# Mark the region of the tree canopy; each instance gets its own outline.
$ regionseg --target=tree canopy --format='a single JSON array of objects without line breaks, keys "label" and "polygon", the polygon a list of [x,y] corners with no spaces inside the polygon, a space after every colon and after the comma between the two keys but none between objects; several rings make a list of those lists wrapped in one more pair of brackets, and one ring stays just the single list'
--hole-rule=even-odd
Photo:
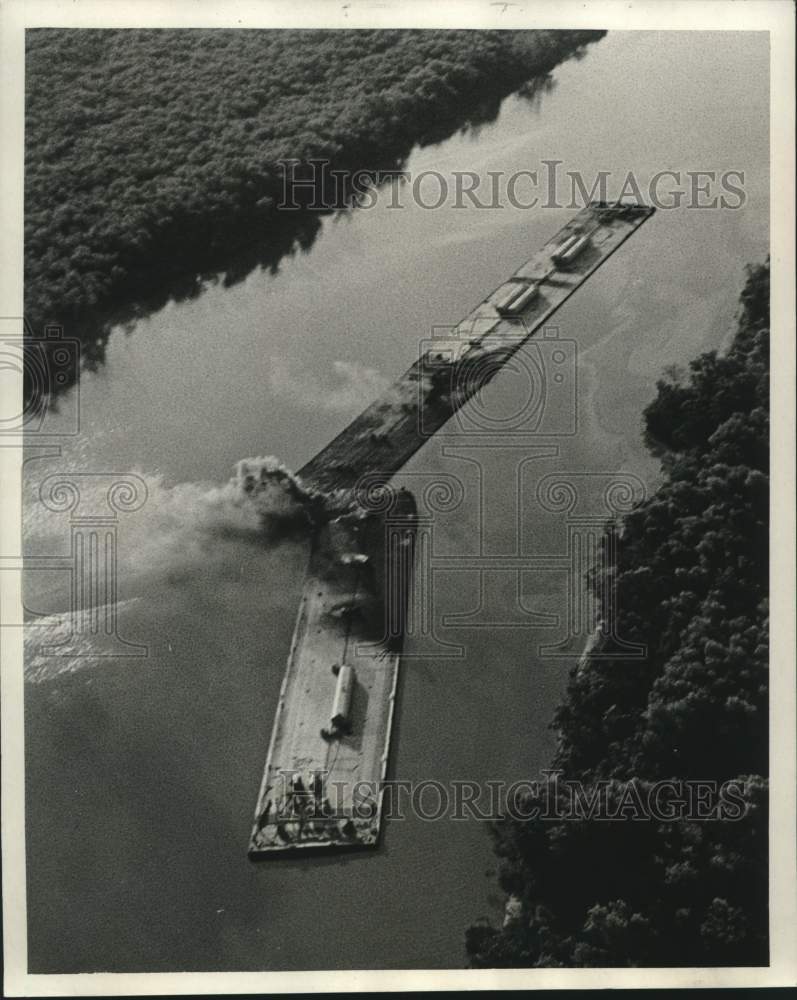
[{"label": "tree canopy", "polygon": [[283,255],[311,245],[319,228],[318,212],[277,210],[285,186],[281,161],[326,159],[335,171],[399,169],[414,145],[438,141],[459,129],[494,118],[502,98],[544,76],[561,60],[604,33],[591,31],[249,30],[104,30],[31,29],[26,36],[25,315],[34,331],[56,322],[81,340],[88,362],[101,360],[110,322],[132,319],[168,301],[198,294],[204,280],[223,272],[228,283],[240,280],[255,266],[275,268]]},{"label": "tree canopy", "polygon": [[683,376],[675,372],[658,382],[657,395],[644,413],[647,442],[663,460],[663,482],[654,494],[625,517],[616,562],[594,586],[615,586],[617,636],[648,647],[644,661],[612,659],[612,639],[599,639],[571,673],[565,699],[555,715],[557,785],[539,794],[562,800],[562,781],[578,782],[585,799],[600,793],[618,806],[651,795],[660,782],[732,784],[735,807],[708,818],[695,814],[694,802],[682,816],[606,819],[581,811],[567,818],[503,819],[494,830],[503,890],[515,897],[513,916],[500,931],[483,922],[467,931],[467,948],[473,966],[755,965],[768,962],[767,793],[768,751],[769,263],[749,269],[734,342],[726,354],[703,353]]}]

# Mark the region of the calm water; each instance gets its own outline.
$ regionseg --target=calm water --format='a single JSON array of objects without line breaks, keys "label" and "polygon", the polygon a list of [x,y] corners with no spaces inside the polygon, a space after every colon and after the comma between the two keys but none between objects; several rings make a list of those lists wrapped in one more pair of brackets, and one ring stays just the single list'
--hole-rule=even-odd
[{"label": "calm water", "polygon": [[[501,919],[494,860],[484,823],[410,820],[388,823],[380,851],[362,856],[250,865],[245,849],[307,555],[301,543],[267,549],[221,487],[239,457],[269,453],[298,468],[414,358],[432,326],[454,323],[569,218],[570,210],[423,210],[405,197],[403,211],[380,205],[326,223],[310,252],[285,261],[278,276],[255,273],[235,288],[211,287],[196,301],[170,306],[110,340],[107,366],[82,381],[80,435],[56,458],[29,462],[28,540],[31,553],[67,552],[67,518],[44,511],[34,497],[45,474],[62,469],[121,474],[136,469],[150,491],[144,507],[119,521],[119,630],[127,640],[149,646],[147,658],[30,661],[40,670],[27,687],[30,970],[34,971],[448,967],[464,964],[464,929],[481,915]],[[559,452],[529,462],[517,507],[512,464],[524,453],[480,448],[464,427],[423,449],[404,479],[419,494],[435,472],[458,476],[465,491],[461,507],[435,520],[437,554],[561,552],[562,519],[542,515],[532,499],[536,481],[548,472],[634,473],[653,489],[657,469],[641,444],[641,414],[662,369],[727,342],[746,263],[764,258],[768,236],[767,36],[612,34],[555,73],[557,85],[537,106],[510,97],[493,125],[413,154],[408,170],[534,170],[553,158],[591,179],[602,169],[621,179],[632,168],[643,185],[656,170],[744,170],[748,202],[741,211],[660,210],[555,317],[561,338],[575,342],[579,433],[554,440]],[[398,779],[496,781],[536,777],[554,750],[548,724],[563,688],[569,661],[535,655],[536,646],[561,634],[535,626],[517,610],[515,627],[489,627],[516,602],[513,577],[486,577],[478,628],[440,627],[440,636],[465,648],[462,659],[434,658],[428,639],[411,639],[404,669],[391,769]],[[436,574],[435,614],[466,614],[480,607],[475,571]],[[564,592],[557,574],[525,573],[518,606],[528,612],[561,612]],[[64,610],[64,574],[30,573],[27,606],[40,614]],[[505,372],[486,396],[493,413],[511,413],[524,387],[517,373]]]}]

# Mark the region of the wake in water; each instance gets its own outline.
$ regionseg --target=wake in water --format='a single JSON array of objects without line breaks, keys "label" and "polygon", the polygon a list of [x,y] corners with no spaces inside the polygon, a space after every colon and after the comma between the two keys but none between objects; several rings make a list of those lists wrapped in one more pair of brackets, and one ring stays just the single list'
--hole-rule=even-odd
[{"label": "wake in water", "polygon": [[[100,658],[113,656],[108,647],[113,640],[101,628],[94,630],[82,628],[81,618],[86,617],[86,612],[67,612],[67,613],[39,616],[26,621],[24,629],[24,675],[26,682],[37,684],[52,680],[63,675],[74,673],[89,665],[95,665]],[[99,619],[106,619],[112,612],[117,619],[120,612],[126,611],[138,602],[139,598],[132,598],[112,605],[94,606],[89,613]]]},{"label": "wake in water", "polygon": [[[133,472],[146,498],[139,510],[119,515],[116,541],[115,604],[100,606],[99,589],[88,588],[85,608],[76,612],[66,573],[31,570],[25,572],[25,605],[28,610],[25,634],[25,677],[32,682],[42,682],[102,661],[102,636],[83,631],[79,623],[100,610],[129,608],[133,603],[171,600],[176,592],[189,602],[234,600],[240,588],[244,564],[256,558],[256,550],[307,540],[318,526],[355,508],[349,494],[326,494],[307,487],[295,474],[274,457],[256,457],[238,461],[232,477],[223,485],[188,483],[166,486],[162,476]],[[24,530],[26,556],[47,555],[68,550],[70,534],[69,512],[55,512],[44,505],[37,491],[45,476],[28,483],[25,501]],[[75,476],[80,485],[81,502],[88,509],[102,510],[108,493],[107,477]],[[65,640],[70,634],[79,636],[80,655],[49,655],[48,648]],[[103,662],[118,662],[118,658],[106,655]],[[147,615],[144,605],[135,615]],[[257,586],[270,586],[265,578]]]}]

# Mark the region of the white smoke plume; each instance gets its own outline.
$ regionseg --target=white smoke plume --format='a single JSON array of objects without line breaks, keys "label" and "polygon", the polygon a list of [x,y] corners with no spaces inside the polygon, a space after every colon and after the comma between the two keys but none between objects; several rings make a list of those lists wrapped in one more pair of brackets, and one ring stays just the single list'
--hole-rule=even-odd
[{"label": "white smoke plume", "polygon": [[[303,546],[319,526],[352,510],[353,504],[349,494],[327,494],[311,489],[275,457],[256,457],[239,460],[230,479],[224,484],[190,483],[167,484],[162,476],[133,471],[147,497],[139,509],[119,516],[115,569],[116,610],[145,617],[151,601],[178,601],[183,593],[190,606],[191,594],[204,593],[211,599],[225,593],[234,600],[242,579],[242,566],[258,558],[257,552],[283,544]],[[25,637],[25,673],[27,681],[40,682],[102,662],[119,662],[115,656],[103,654],[103,635],[81,639],[79,655],[48,656],[46,649],[62,642],[76,628],[68,573],[30,568],[24,573]],[[48,509],[39,497],[39,485],[46,473],[26,484],[24,511],[24,550],[27,557],[37,556],[39,567],[50,556],[69,561],[70,513]],[[93,478],[88,468],[72,470],[87,509],[103,510],[108,487],[107,477]],[[255,587],[269,587],[268,577],[251,579]]]}]

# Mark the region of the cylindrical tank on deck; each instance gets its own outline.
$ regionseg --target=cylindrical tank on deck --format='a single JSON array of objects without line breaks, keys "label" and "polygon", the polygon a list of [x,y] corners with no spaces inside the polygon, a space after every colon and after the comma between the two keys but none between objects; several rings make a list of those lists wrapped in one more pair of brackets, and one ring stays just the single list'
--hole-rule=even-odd
[{"label": "cylindrical tank on deck", "polygon": [[554,258],[555,258],[565,253],[579,238],[577,233],[568,236],[556,249],[553,254]]},{"label": "cylindrical tank on deck", "polygon": [[538,285],[535,283],[530,283],[512,302],[508,310],[512,315],[520,312],[528,306],[536,297],[538,293]]},{"label": "cylindrical tank on deck", "polygon": [[590,241],[589,235],[585,234],[583,235],[575,234],[562,243],[553,254],[552,258],[557,265],[566,267],[570,263],[586,248]]},{"label": "cylindrical tank on deck", "polygon": [[337,675],[337,680],[330,719],[332,727],[339,730],[346,727],[349,721],[349,714],[355,678],[354,670],[350,665],[340,665]]},{"label": "cylindrical tank on deck", "polygon": [[494,305],[500,313],[509,308],[513,301],[524,289],[523,283],[515,282],[507,282],[494,301]]}]

